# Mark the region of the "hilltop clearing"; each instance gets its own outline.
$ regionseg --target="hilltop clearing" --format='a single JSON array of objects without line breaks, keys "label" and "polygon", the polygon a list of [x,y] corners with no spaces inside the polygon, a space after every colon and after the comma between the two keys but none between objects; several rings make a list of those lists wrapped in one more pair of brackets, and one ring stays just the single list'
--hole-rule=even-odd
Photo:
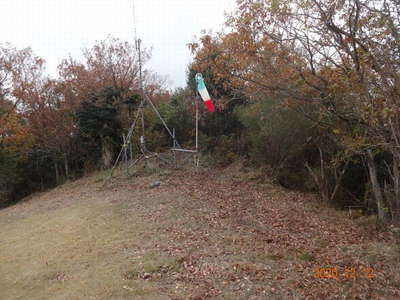
[{"label": "hilltop clearing", "polygon": [[[35,195],[16,205],[0,211],[0,299],[259,299],[341,299],[345,298],[368,299],[395,299],[400,297],[400,254],[392,232],[385,231],[366,218],[350,219],[348,215],[323,206],[313,196],[290,191],[268,184],[260,184],[253,181],[250,174],[230,169],[215,169],[198,172],[186,171],[170,171],[148,173],[126,179],[113,179],[106,187],[102,186],[102,173],[70,183],[45,193]],[[157,180],[162,184],[154,185]]]}]

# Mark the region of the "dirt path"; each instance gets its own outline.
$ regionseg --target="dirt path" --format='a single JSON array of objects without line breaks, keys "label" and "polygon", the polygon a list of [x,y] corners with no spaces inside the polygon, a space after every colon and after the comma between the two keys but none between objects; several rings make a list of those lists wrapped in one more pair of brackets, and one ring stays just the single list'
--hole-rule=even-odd
[{"label": "dirt path", "polygon": [[[393,235],[379,231],[373,223],[350,220],[345,214],[324,208],[311,196],[282,190],[273,186],[252,183],[246,174],[230,170],[215,170],[196,174],[188,172],[176,172],[172,174],[154,174],[113,182],[106,188],[101,187],[100,175],[73,182],[14,206],[0,211],[0,299],[258,299],[393,299],[400,298],[399,249],[393,246]],[[156,180],[161,180],[161,186],[152,189],[148,186]]]}]

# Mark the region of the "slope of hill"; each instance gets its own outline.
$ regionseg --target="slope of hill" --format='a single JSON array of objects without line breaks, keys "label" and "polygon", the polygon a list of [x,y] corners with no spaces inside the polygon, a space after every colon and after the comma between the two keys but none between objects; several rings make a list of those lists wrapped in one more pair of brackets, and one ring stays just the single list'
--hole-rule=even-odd
[{"label": "slope of hill", "polygon": [[[103,188],[100,174],[70,183],[45,193],[35,195],[16,205],[0,211],[0,299],[259,299],[341,299],[345,298],[370,299],[395,299],[400,297],[400,251],[394,246],[395,238],[392,232],[380,229],[374,224],[363,219],[351,220],[346,214],[324,207],[312,196],[284,190],[278,187],[252,182],[249,174],[230,169],[197,172],[179,171],[149,173],[127,179],[115,179]],[[150,187],[154,181],[161,181],[161,186]]]}]

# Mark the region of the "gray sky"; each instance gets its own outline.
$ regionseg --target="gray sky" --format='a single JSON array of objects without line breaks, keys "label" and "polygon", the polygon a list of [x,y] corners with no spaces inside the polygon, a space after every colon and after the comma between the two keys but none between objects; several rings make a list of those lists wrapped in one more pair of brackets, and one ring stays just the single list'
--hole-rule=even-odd
[{"label": "gray sky", "polygon": [[[51,75],[56,76],[56,68],[61,59],[66,57],[70,54],[79,59],[82,47],[90,47],[95,41],[104,39],[109,35],[133,42],[133,0],[0,0],[0,43],[9,42],[18,48],[31,47],[36,54],[46,59],[47,63],[47,70]],[[194,36],[199,36],[202,29],[219,31],[224,21],[224,12],[231,12],[235,7],[235,0],[135,0],[137,32],[145,47],[153,47],[153,55],[148,67],[163,76],[168,75],[173,82],[172,87],[184,86],[186,81],[186,68],[191,59],[190,53],[186,44],[192,41]]]}]

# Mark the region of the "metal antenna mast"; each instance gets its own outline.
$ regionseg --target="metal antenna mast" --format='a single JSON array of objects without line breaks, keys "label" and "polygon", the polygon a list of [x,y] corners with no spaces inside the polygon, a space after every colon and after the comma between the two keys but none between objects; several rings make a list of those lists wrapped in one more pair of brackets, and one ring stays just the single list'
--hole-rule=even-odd
[{"label": "metal antenna mast", "polygon": [[[146,160],[152,157],[161,158],[157,153],[153,153],[146,149],[145,140],[145,130],[144,107],[146,103],[150,105],[150,107],[155,113],[162,123],[167,132],[173,141],[173,151],[183,151],[192,152],[192,151],[183,150],[176,139],[175,132],[171,131],[163,118],[145,91],[143,81],[142,59],[141,46],[141,39],[137,38],[136,14],[135,5],[135,0],[132,0],[133,6],[133,17],[135,41],[135,47],[138,55],[139,73],[139,86],[141,97],[142,98],[134,120],[131,125],[126,136],[124,134],[123,137],[124,143],[120,152],[111,170],[110,175],[104,182],[103,185],[113,176],[113,172],[120,161],[124,161],[126,166],[126,172],[129,176],[129,169],[143,159]],[[128,147],[131,146],[135,127],[137,126],[140,117],[141,119],[141,132],[139,144],[141,153],[137,159],[133,160],[132,154],[130,159],[134,161],[130,162],[128,158]]]},{"label": "metal antenna mast", "polygon": [[133,20],[134,36],[136,42],[137,39],[137,30],[136,19],[136,15],[135,0],[132,0],[133,12]]}]

